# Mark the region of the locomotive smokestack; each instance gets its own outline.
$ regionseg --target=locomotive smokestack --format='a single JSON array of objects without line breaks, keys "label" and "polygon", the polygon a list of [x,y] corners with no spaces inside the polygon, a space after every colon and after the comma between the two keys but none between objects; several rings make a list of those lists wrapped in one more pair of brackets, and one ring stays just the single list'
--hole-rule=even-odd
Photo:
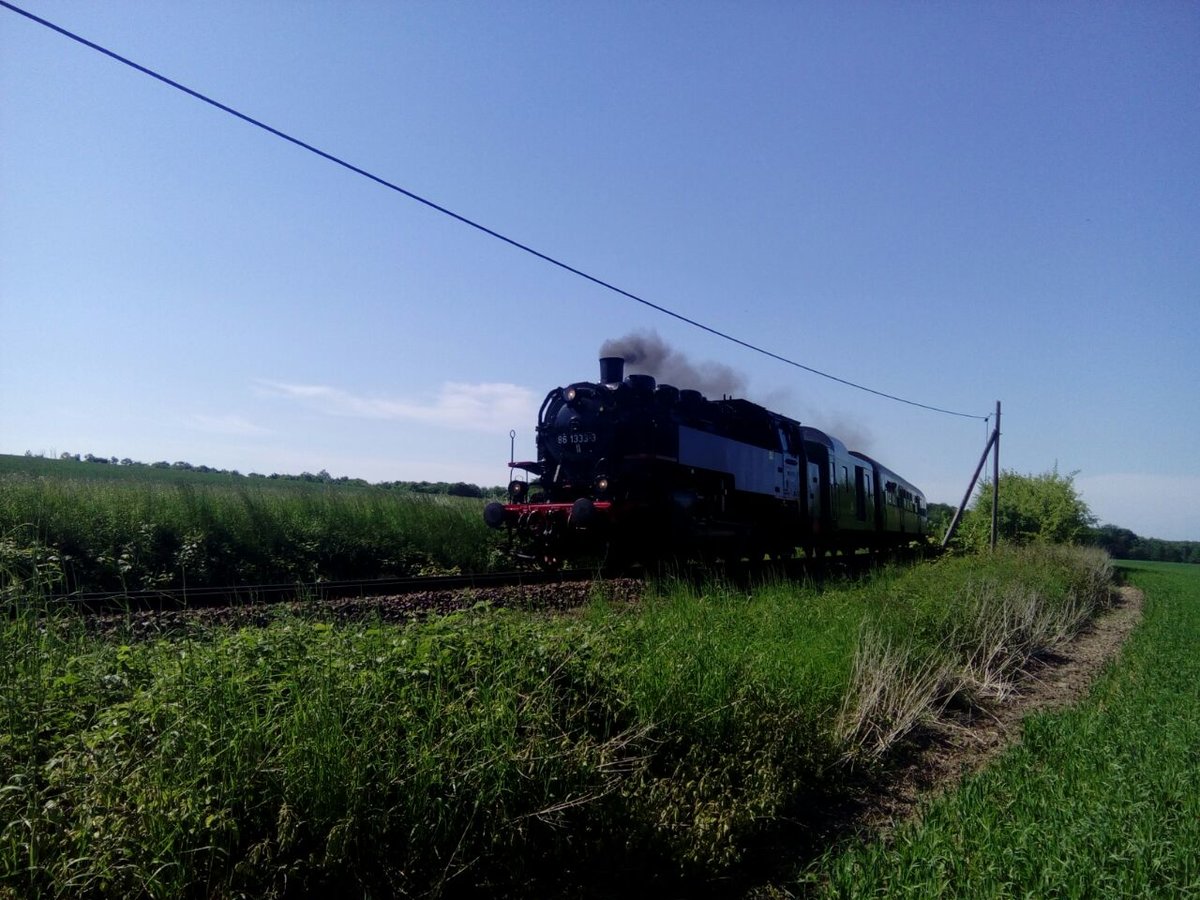
[{"label": "locomotive smokestack", "polygon": [[618,384],[623,381],[624,373],[624,367],[625,361],[623,357],[616,356],[600,357],[600,381],[604,384]]},{"label": "locomotive smokestack", "polygon": [[709,396],[744,396],[747,388],[746,377],[726,365],[711,362],[693,363],[684,353],[669,346],[655,331],[634,331],[620,338],[605,340],[600,346],[598,355],[603,358],[620,356],[625,362],[625,370],[652,376],[659,382],[701,391]]}]

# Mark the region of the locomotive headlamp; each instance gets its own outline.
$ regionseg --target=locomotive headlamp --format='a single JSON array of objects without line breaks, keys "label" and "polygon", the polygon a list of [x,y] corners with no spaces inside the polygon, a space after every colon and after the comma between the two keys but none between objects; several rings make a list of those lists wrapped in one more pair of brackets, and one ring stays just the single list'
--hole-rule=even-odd
[{"label": "locomotive headlamp", "polygon": [[527,490],[527,483],[519,480],[514,480],[509,483],[508,489],[509,495],[513,502],[520,502],[523,500]]},{"label": "locomotive headlamp", "polygon": [[594,484],[596,491],[602,493],[608,490],[609,484],[609,479],[605,476],[600,476],[595,480]]},{"label": "locomotive headlamp", "polygon": [[565,394],[565,398],[568,403],[570,403],[574,401],[578,395],[578,389],[572,386],[566,389]]}]

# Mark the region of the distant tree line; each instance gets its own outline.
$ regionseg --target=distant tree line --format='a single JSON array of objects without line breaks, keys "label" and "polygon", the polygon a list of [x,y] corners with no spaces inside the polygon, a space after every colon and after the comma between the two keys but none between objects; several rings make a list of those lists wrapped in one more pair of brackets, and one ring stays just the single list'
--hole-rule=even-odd
[{"label": "distant tree line", "polygon": [[1093,529],[1086,542],[1104,549],[1114,558],[1133,560],[1173,562],[1200,564],[1200,541],[1175,541],[1142,537],[1128,529],[1109,524],[1105,524]]},{"label": "distant tree line", "polygon": [[[398,481],[371,483],[361,478],[335,477],[323,469],[315,474],[306,471],[298,475],[274,473],[268,475],[252,472],[244,475],[237,470],[229,470],[201,465],[194,465],[186,461],[157,461],[149,464],[129,458],[103,457],[90,453],[84,454],[64,452],[58,455],[59,460],[101,464],[207,473],[243,478],[368,487],[372,486],[389,490],[428,494],[434,494],[485,499],[506,497],[506,489],[500,486],[482,487],[472,483],[458,482]],[[28,457],[45,457],[27,450],[24,455]]]},{"label": "distant tree line", "polygon": [[415,493],[438,494],[444,494],[452,496],[475,498],[499,499],[507,496],[507,488],[496,486],[483,488],[472,483],[457,482],[453,483],[420,481],[395,481],[378,483],[375,487]]}]

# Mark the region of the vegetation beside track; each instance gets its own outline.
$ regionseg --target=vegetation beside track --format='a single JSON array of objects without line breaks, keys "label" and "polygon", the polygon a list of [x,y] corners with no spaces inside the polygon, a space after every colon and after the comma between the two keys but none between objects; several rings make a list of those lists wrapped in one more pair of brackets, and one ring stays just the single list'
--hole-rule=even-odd
[{"label": "vegetation beside track", "polygon": [[500,538],[482,522],[483,500],[408,492],[367,485],[235,477],[228,474],[5,457],[0,470],[0,574],[19,584],[34,578],[60,592],[215,587],[407,576],[434,573],[489,571],[500,563]]},{"label": "vegetation beside track", "polygon": [[0,894],[209,895],[302,893],[337,888],[355,894],[560,889],[596,881],[612,886],[684,879],[704,883],[736,873],[748,850],[786,820],[810,821],[843,794],[855,772],[884,766],[907,732],[947,702],[986,703],[1016,671],[1021,656],[1062,639],[1106,601],[1107,561],[1099,555],[1042,548],[978,558],[948,559],[821,590],[780,583],[746,591],[669,584],[635,608],[598,597],[579,615],[554,617],[483,608],[423,624],[339,626],[295,615],[257,629],[221,630],[183,640],[144,641],[89,635],[74,618],[38,616],[32,590],[21,599],[28,608],[0,625]]},{"label": "vegetation beside track", "polygon": [[1068,897],[1200,897],[1200,574],[1200,568],[1179,564],[1123,563],[1122,574],[1146,593],[1144,620],[1085,703],[1067,711],[1035,715],[1026,721],[1021,744],[956,790],[928,804],[919,821],[901,828],[888,839],[836,848],[811,866],[790,892],[845,897],[986,897],[1045,896]]}]

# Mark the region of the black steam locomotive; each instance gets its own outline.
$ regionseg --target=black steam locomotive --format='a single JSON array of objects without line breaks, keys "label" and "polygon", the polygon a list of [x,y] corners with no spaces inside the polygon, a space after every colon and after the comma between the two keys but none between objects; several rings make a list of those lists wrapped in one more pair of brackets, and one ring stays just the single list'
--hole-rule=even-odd
[{"label": "black steam locomotive", "polygon": [[489,503],[483,514],[489,527],[509,529],[519,555],[553,568],[564,559],[604,552],[621,559],[655,559],[696,555],[725,559],[791,557],[799,547],[809,556],[901,547],[924,538],[928,526],[925,498],[913,485],[864,454],[848,450],[838,438],[742,399],[709,400],[695,390],[681,390],[636,373],[625,377],[623,358],[602,358],[599,383],[580,382],[550,391],[541,407],[537,432],[537,460],[509,464],[536,477],[509,483],[509,503]]}]

